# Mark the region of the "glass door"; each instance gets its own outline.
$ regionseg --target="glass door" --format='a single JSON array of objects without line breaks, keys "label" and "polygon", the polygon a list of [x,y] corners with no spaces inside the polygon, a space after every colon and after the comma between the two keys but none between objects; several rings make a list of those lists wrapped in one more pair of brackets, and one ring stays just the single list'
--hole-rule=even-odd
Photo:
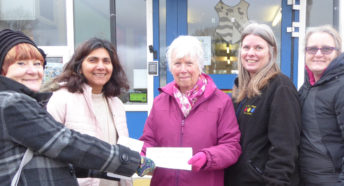
[{"label": "glass door", "polygon": [[[284,55],[280,52],[278,58],[278,62],[283,73],[292,78],[295,65],[291,66],[292,57],[290,58],[293,47],[299,48],[287,39],[292,40],[291,33],[287,33],[287,27],[291,27],[293,11],[292,7],[287,4],[287,1],[265,0],[210,0],[206,1],[190,0],[166,0],[166,42],[167,46],[173,39],[179,35],[185,34],[197,36],[201,40],[204,45],[205,53],[206,65],[203,70],[213,78],[217,86],[225,92],[230,93],[233,86],[233,82],[237,75],[237,66],[238,59],[237,59],[240,36],[240,31],[248,21],[254,21],[267,24],[273,29],[278,42],[279,51],[283,50]],[[166,79],[167,83],[173,80],[171,73],[166,70]]]},{"label": "glass door", "polygon": [[[193,0],[188,0],[188,34],[191,35],[197,36],[202,40],[206,47],[205,50],[208,55],[204,72],[211,75],[219,88],[230,93],[233,86],[233,82],[238,72],[238,50],[240,39],[240,30],[250,21],[254,21],[266,24],[270,26],[274,32],[277,40],[279,49],[281,49],[282,36],[283,32],[281,28],[282,12],[282,2],[274,0],[218,0],[201,1]],[[280,66],[282,60],[280,54],[277,58]]]}]

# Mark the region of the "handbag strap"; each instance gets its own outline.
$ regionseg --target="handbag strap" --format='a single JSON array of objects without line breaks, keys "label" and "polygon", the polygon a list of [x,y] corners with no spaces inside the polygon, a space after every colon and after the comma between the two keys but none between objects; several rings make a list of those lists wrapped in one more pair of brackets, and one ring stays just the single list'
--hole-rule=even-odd
[{"label": "handbag strap", "polygon": [[19,168],[13,178],[11,182],[11,186],[17,186],[22,170],[25,165],[31,160],[33,156],[33,152],[29,149],[28,148],[25,152],[21,162]]}]

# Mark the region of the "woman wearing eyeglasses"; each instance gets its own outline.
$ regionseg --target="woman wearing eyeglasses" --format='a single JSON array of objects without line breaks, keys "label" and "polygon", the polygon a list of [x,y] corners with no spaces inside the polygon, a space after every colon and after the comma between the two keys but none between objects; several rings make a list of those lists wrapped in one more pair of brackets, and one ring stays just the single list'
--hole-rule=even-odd
[{"label": "woman wearing eyeglasses", "polygon": [[340,55],[341,49],[341,39],[337,31],[330,26],[327,25],[308,29],[306,34],[305,49],[306,76],[305,81],[299,92],[302,109],[302,129],[300,149],[300,160],[301,176],[304,186],[331,186],[344,185],[343,161],[344,155],[344,55]]}]

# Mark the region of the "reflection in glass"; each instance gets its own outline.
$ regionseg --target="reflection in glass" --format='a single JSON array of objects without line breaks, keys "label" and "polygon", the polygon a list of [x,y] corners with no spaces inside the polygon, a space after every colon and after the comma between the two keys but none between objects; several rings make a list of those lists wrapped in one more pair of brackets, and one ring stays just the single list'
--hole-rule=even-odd
[{"label": "reflection in glass", "polygon": [[[335,27],[334,28],[338,29],[338,21],[339,0],[331,0],[327,1],[319,0],[307,0],[306,13],[306,27],[311,27],[329,24]],[[326,10],[326,14],[321,14],[321,16],[319,16],[319,12],[324,12],[322,11]]]},{"label": "reflection in glass", "polygon": [[41,46],[60,46],[67,45],[66,20],[66,9],[65,0],[0,0],[0,29],[9,28],[13,30],[18,30],[23,32],[27,35],[33,38],[36,43]]},{"label": "reflection in glass", "polygon": [[98,1],[90,0],[74,0],[74,32],[75,46],[79,45],[83,42],[93,37],[97,37],[111,41],[110,18],[110,0],[96,0]]},{"label": "reflection in glass", "polygon": [[211,64],[204,67],[204,72],[208,74],[233,74],[237,73],[238,50],[241,30],[249,20],[267,24],[273,28],[277,41],[280,41],[281,35],[281,27],[280,23],[281,15],[281,1],[271,0],[258,1],[254,0],[210,0],[206,1],[192,0],[188,0],[188,34],[196,36],[211,36]]},{"label": "reflection in glass", "polygon": [[116,31],[117,49],[120,60],[126,72],[128,79],[130,87],[129,95],[127,96],[128,100],[123,99],[124,102],[128,101],[131,98],[132,101],[137,102],[146,103],[145,95],[147,95],[147,57],[146,50],[147,52],[146,18],[146,2],[141,0],[116,0]]},{"label": "reflection in glass", "polygon": [[168,69],[167,65],[166,54],[167,49],[166,42],[166,0],[159,0],[159,47],[160,45],[159,52],[160,56],[159,57],[159,71],[160,83],[160,87],[164,87],[166,84],[167,69]]},{"label": "reflection in glass", "polygon": [[50,81],[57,76],[62,73],[63,65],[63,61],[62,57],[47,57],[46,60],[47,63],[44,70],[43,84],[44,84]]}]

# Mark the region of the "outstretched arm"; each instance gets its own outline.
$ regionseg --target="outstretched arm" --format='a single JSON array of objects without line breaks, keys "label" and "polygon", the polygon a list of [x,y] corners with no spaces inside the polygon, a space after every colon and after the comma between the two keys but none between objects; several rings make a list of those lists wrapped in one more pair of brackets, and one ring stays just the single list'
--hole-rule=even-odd
[{"label": "outstretched arm", "polygon": [[2,109],[0,114],[2,115],[5,133],[7,139],[31,149],[35,152],[66,163],[71,163],[80,168],[100,170],[100,171],[109,172],[130,176],[136,172],[140,164],[140,157],[139,153],[132,151],[127,148],[116,145],[113,146],[109,144],[90,136],[81,134],[75,131],[66,128],[61,124],[54,120],[52,116],[45,110],[33,99],[23,94],[13,93],[7,96],[3,102],[6,106]]}]

